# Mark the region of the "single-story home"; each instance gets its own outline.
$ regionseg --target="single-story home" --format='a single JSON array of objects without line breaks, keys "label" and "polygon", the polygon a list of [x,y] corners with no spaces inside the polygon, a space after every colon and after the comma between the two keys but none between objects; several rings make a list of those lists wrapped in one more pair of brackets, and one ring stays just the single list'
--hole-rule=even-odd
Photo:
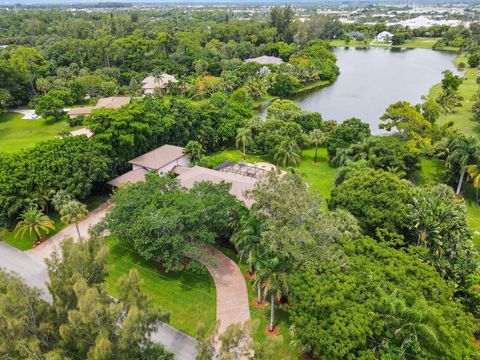
[{"label": "single-story home", "polygon": [[166,144],[151,151],[137,157],[129,161],[132,166],[132,170],[108,182],[109,185],[116,187],[129,183],[133,183],[139,181],[143,181],[146,173],[153,170],[158,172],[159,174],[163,174],[179,166],[187,167],[190,162],[188,158],[184,153],[184,148],[177,146]]},{"label": "single-story home", "polygon": [[259,56],[261,57],[254,58],[250,58],[245,60],[245,62],[255,62],[262,65],[279,65],[283,63],[283,60],[280,58],[272,56]]},{"label": "single-story home", "polygon": [[363,38],[363,34],[357,31],[351,31],[348,35],[356,39],[361,38]]},{"label": "single-story home", "polygon": [[105,108],[116,109],[121,107],[130,103],[132,97],[108,97],[106,98],[100,98],[97,102],[95,106],[91,107],[87,107],[73,108],[68,111],[68,115],[72,118],[79,116],[85,116],[90,114],[94,109]]},{"label": "single-story home", "polygon": [[184,153],[184,148],[182,147],[167,144],[162,146],[128,161],[132,166],[133,170],[140,168],[146,169],[147,171],[156,170],[160,174],[167,172],[178,166],[188,166],[190,162],[188,158]]},{"label": "single-story home", "polygon": [[383,31],[377,35],[377,40],[381,42],[390,42],[392,40],[393,36],[393,34],[389,32],[385,31]]},{"label": "single-story home", "polygon": [[178,81],[175,77],[175,76],[168,74],[164,73],[159,76],[149,76],[142,81],[143,85],[142,87],[144,95],[145,94],[153,94],[156,88],[157,89],[164,90],[167,86],[168,83],[177,83]]}]

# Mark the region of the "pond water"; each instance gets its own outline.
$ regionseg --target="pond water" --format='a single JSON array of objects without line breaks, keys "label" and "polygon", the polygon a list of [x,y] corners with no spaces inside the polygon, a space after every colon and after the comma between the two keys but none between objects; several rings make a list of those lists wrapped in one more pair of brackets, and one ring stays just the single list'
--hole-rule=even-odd
[{"label": "pond water", "polygon": [[309,91],[296,96],[293,100],[301,106],[304,110],[320,112],[325,120],[333,119],[341,122],[352,117],[356,117],[370,124],[373,133],[382,133],[378,126],[380,119],[388,105],[398,101],[408,101],[413,104],[422,102],[421,96],[428,94],[430,88],[442,80],[442,71],[448,69],[455,71],[453,60],[455,55],[451,53],[435,51],[426,49],[396,49],[372,47],[368,48],[355,48],[336,48],[335,52],[341,73],[335,82],[330,86]]}]

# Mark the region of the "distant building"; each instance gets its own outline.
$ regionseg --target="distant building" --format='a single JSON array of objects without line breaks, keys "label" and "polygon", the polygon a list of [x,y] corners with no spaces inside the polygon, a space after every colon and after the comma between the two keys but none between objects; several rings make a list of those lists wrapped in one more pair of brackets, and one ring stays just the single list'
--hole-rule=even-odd
[{"label": "distant building", "polygon": [[279,65],[283,63],[283,60],[280,58],[272,56],[259,56],[261,57],[254,58],[250,58],[245,60],[245,62],[255,62],[262,65]]},{"label": "distant building", "polygon": [[89,138],[93,136],[93,133],[87,128],[81,128],[73,131],[71,131],[71,135],[73,136],[77,136],[84,135],[88,137],[86,138]]},{"label": "distant building", "polygon": [[177,83],[178,81],[175,77],[175,76],[168,74],[164,73],[159,76],[149,76],[142,81],[143,85],[142,87],[144,95],[145,94],[153,94],[156,88],[157,89],[164,90],[167,86],[168,83]]},{"label": "distant building", "polygon": [[377,35],[377,40],[381,42],[390,42],[392,40],[393,36],[390,32],[384,31]]},{"label": "distant building", "polygon": [[131,99],[130,97],[108,97],[99,99],[94,107],[87,107],[73,108],[70,110],[68,112],[69,117],[74,118],[80,116],[85,116],[90,114],[93,110],[101,108],[105,108],[116,109],[121,107],[130,103]]},{"label": "distant building", "polygon": [[357,31],[351,31],[348,35],[356,39],[363,38],[363,34]]},{"label": "distant building", "polygon": [[460,20],[433,19],[429,18],[425,16],[418,16],[412,19],[403,20],[399,22],[388,24],[389,25],[400,25],[411,29],[424,28],[430,27],[436,25],[445,25],[449,26],[454,27],[462,25],[469,28],[469,22],[467,22]]}]

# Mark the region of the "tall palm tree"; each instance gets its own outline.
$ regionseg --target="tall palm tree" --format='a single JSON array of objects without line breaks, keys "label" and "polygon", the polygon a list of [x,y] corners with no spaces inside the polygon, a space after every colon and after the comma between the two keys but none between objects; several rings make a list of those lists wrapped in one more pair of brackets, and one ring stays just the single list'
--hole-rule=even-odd
[{"label": "tall palm tree", "polygon": [[79,238],[81,237],[78,225],[78,222],[82,220],[88,213],[87,205],[83,204],[76,200],[72,200],[64,204],[60,210],[61,221],[68,224],[75,224],[77,232]]},{"label": "tall palm tree", "polygon": [[317,161],[318,146],[324,142],[325,140],[325,133],[319,129],[313,129],[309,134],[309,138],[311,142],[315,144],[315,149],[314,162],[316,165]]},{"label": "tall palm tree", "polygon": [[22,237],[28,232],[30,236],[33,233],[35,235],[35,239],[34,243],[40,243],[41,239],[41,230],[48,234],[50,230],[55,229],[54,221],[50,219],[47,215],[43,214],[42,211],[35,207],[31,207],[21,214],[20,219],[16,226],[14,230],[16,233],[15,237]]},{"label": "tall palm tree", "polygon": [[287,274],[285,270],[285,259],[283,259],[270,253],[266,253],[263,260],[259,262],[257,273],[254,283],[260,283],[264,292],[264,296],[270,295],[271,306],[270,317],[269,330],[271,333],[274,329],[274,316],[275,300],[281,301],[280,300],[282,296],[288,294],[288,285]]},{"label": "tall palm tree", "polygon": [[[263,254],[261,242],[262,237],[262,233],[265,229],[265,222],[249,216],[248,220],[244,221],[240,230],[232,238],[232,242],[239,252],[240,261],[245,259],[249,267],[249,274],[253,276],[254,268],[257,268]],[[259,282],[253,285],[257,287],[257,301],[260,305],[262,302],[262,296],[261,285]]]},{"label": "tall palm tree", "polygon": [[240,128],[237,130],[236,141],[236,146],[239,150],[241,146],[243,150],[242,152],[243,154],[243,159],[245,162],[246,158],[246,148],[252,141],[252,134],[250,129],[246,128]]},{"label": "tall palm tree", "polygon": [[466,171],[466,166],[474,164],[480,159],[480,145],[477,138],[472,137],[458,136],[452,144],[452,150],[446,160],[447,166],[453,169],[458,168],[460,172],[460,177],[456,191],[456,194],[459,194],[463,183]]},{"label": "tall palm tree", "polygon": [[476,197],[477,205],[478,203],[479,198],[480,178],[480,165],[470,165],[466,167],[466,169],[467,173],[475,189]]},{"label": "tall palm tree", "polygon": [[287,166],[294,166],[298,164],[300,160],[300,150],[297,144],[294,140],[285,140],[280,143],[275,149],[274,154],[274,159],[277,164],[278,165],[286,167]]}]

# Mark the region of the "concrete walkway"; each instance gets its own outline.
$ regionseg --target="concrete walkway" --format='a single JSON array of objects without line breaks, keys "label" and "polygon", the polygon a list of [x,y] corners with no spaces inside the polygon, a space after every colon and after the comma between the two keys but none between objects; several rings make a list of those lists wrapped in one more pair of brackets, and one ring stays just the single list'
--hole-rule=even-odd
[{"label": "concrete walkway", "polygon": [[219,334],[223,333],[230,324],[242,323],[250,319],[248,295],[245,280],[241,271],[235,262],[218,250],[214,248],[209,250],[211,254],[215,259],[215,263],[206,263],[205,265],[212,276],[215,282],[217,298],[216,317],[219,324]]}]

